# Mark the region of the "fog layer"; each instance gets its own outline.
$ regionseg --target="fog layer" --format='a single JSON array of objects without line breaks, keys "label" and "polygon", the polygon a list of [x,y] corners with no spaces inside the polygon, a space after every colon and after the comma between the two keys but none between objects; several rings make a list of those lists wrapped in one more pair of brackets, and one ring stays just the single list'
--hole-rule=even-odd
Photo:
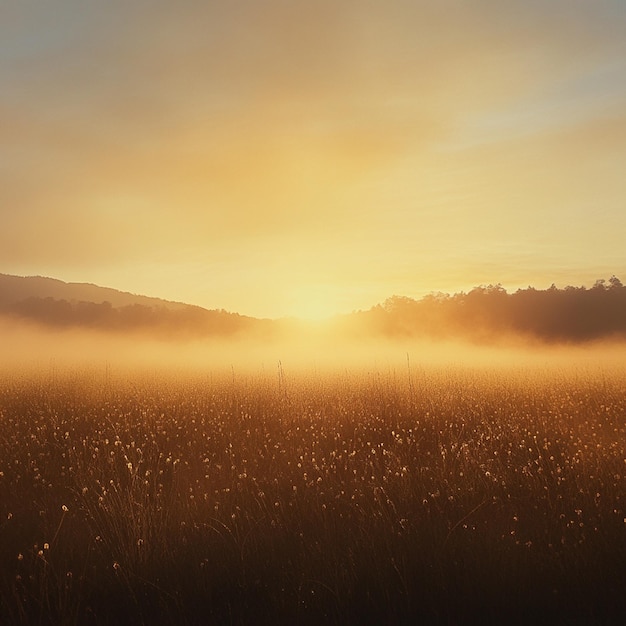
[{"label": "fog layer", "polygon": [[420,338],[342,338],[319,327],[295,331],[264,339],[253,333],[239,335],[229,338],[207,338],[182,341],[164,340],[141,335],[124,335],[84,329],[53,330],[20,322],[3,320],[0,324],[0,367],[3,371],[14,370],[49,372],[70,368],[118,371],[134,370],[194,372],[283,376],[293,374],[336,374],[349,373],[393,374],[400,379],[418,373],[420,369],[434,367],[495,368],[499,369],[557,367],[562,368],[596,366],[624,369],[624,342],[599,342],[573,345],[513,342],[500,345],[483,345],[457,340],[431,340]]}]

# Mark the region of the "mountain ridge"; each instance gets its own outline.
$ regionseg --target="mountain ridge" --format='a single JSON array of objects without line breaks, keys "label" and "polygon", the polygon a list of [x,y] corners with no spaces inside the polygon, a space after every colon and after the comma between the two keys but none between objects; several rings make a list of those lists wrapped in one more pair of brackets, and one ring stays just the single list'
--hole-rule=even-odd
[{"label": "mountain ridge", "polygon": [[7,306],[14,305],[29,298],[52,298],[56,300],[66,300],[70,302],[91,302],[97,304],[108,302],[115,308],[133,305],[137,304],[154,308],[164,308],[170,310],[204,309],[195,305],[149,296],[135,294],[109,287],[103,287],[92,283],[68,282],[55,278],[37,275],[33,276],[22,276],[0,273],[0,306]]},{"label": "mountain ridge", "polygon": [[153,297],[138,295],[88,283],[68,283],[59,279],[37,276],[24,277],[0,273],[0,316],[7,320],[37,324],[42,327],[62,329],[80,328],[103,331],[145,333],[159,337],[178,338],[188,338],[204,336],[230,336],[244,331],[267,327],[263,321],[222,310],[210,310],[197,306]]}]

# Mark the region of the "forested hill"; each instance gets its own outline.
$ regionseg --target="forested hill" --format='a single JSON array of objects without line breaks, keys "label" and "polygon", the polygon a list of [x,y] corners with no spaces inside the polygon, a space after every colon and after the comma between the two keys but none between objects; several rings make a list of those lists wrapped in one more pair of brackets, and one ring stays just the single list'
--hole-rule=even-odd
[{"label": "forested hill", "polygon": [[263,321],[220,310],[208,310],[201,307],[128,293],[91,284],[67,283],[56,279],[40,277],[23,277],[0,274],[0,315],[6,319],[25,321],[46,327],[60,329],[85,328],[103,331],[138,332],[175,338],[209,335],[229,335],[265,325]]},{"label": "forested hill", "polygon": [[501,285],[480,286],[468,292],[451,295],[439,293],[429,295],[419,300],[395,296],[368,311],[352,314],[352,320],[343,320],[363,332],[395,336],[419,335],[433,337],[457,336],[478,340],[496,340],[505,336],[518,335],[554,342],[580,342],[606,338],[626,338],[626,288],[616,276],[607,280],[599,280],[590,288],[569,286],[562,289],[553,286],[545,291],[529,287],[509,294]]},{"label": "forested hill", "polygon": [[30,298],[62,300],[69,302],[86,302],[97,303],[108,302],[115,308],[133,305],[140,305],[155,308],[165,308],[169,310],[182,310],[190,306],[185,304],[131,293],[87,283],[69,283],[58,279],[39,276],[29,276],[25,277],[4,274],[0,274],[0,307],[9,307]]}]

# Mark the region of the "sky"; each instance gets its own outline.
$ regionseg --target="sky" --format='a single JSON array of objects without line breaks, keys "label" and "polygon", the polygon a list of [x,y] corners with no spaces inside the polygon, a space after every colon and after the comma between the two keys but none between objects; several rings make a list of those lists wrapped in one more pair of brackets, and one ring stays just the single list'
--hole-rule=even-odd
[{"label": "sky", "polygon": [[597,278],[626,277],[626,4],[621,0],[267,0],[191,1],[1,0],[0,9],[0,272],[84,282],[261,317],[318,317],[370,307],[395,294],[417,298],[434,291],[453,293],[500,282],[505,288],[591,285]]}]

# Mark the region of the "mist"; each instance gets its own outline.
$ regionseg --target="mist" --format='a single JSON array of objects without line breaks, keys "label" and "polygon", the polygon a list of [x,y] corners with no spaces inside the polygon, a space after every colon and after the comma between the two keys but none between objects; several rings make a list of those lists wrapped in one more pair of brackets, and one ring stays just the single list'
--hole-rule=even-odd
[{"label": "mist", "polygon": [[499,343],[484,344],[456,339],[433,339],[409,337],[343,336],[321,325],[300,325],[269,336],[250,331],[227,337],[216,336],[190,339],[166,339],[138,333],[117,333],[79,328],[53,329],[21,321],[0,320],[0,336],[3,348],[0,354],[0,368],[4,371],[45,374],[63,371],[106,371],[121,374],[130,371],[207,374],[275,376],[307,375],[386,374],[403,381],[429,368],[534,369],[606,368],[615,371],[624,369],[623,356],[624,342],[606,340],[582,344],[552,344],[510,337]]}]

